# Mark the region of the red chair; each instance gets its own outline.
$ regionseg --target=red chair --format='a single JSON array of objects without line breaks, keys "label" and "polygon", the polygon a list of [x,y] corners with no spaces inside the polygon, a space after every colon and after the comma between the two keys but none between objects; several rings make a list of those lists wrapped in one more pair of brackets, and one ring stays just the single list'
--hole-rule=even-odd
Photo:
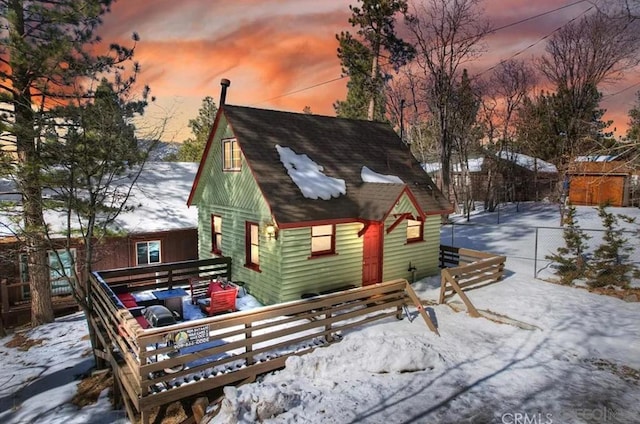
[{"label": "red chair", "polygon": [[202,311],[209,316],[221,313],[236,311],[236,299],[238,292],[238,287],[232,284],[215,281],[210,283],[207,289],[207,295],[208,299],[199,301],[198,303]]}]

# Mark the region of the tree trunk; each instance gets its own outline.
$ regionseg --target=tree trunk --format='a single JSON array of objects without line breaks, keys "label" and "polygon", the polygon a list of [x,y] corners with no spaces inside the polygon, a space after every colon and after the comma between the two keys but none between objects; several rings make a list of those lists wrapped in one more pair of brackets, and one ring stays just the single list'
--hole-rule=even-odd
[{"label": "tree trunk", "polygon": [[[45,240],[45,226],[42,208],[42,192],[40,178],[39,154],[36,144],[35,117],[32,107],[32,101],[30,89],[30,64],[21,63],[19,58],[14,58],[12,53],[10,57],[10,66],[12,70],[13,95],[12,102],[15,113],[15,124],[16,146],[19,167],[18,178],[19,187],[22,192],[23,214],[26,236],[26,246],[28,257],[31,303],[31,321],[34,326],[54,321],[49,279],[47,251]],[[9,6],[14,16],[10,19],[9,26],[15,37],[20,38],[25,34],[24,13],[21,1],[12,1]]]},{"label": "tree trunk", "polygon": [[380,45],[376,43],[373,47],[373,52],[371,74],[371,90],[367,118],[369,121],[373,121],[375,116],[375,103],[378,92],[378,77]]}]

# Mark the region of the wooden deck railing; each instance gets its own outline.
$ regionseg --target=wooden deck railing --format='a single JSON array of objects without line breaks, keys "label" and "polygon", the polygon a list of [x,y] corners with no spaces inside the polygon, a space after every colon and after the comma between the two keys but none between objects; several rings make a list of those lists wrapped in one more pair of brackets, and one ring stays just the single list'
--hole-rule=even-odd
[{"label": "wooden deck railing", "polygon": [[[114,372],[115,381],[130,419],[140,413],[143,424],[149,421],[150,409],[176,401],[199,396],[213,389],[237,382],[254,379],[257,375],[284,367],[286,357],[307,353],[318,347],[340,340],[342,331],[387,317],[402,317],[404,305],[418,301],[407,280],[397,280],[291,302],[180,323],[166,327],[143,329],[128,310],[122,306],[113,289],[120,289],[125,277],[125,272],[95,272],[91,278],[91,295],[93,310],[90,322],[98,334],[101,349],[97,354],[110,364]],[[132,275],[128,284],[146,288],[149,284]],[[418,309],[430,328],[438,333],[420,305]]]},{"label": "wooden deck railing", "polygon": [[[16,314],[28,314],[31,310],[31,300],[29,294],[21,295],[29,290],[30,282],[22,283],[8,283],[6,279],[0,281],[0,312],[2,319],[5,324],[10,323],[15,323]],[[52,294],[52,304],[54,313],[77,307],[77,303],[71,294],[67,292],[61,293],[56,293],[55,290]]]},{"label": "wooden deck railing", "polygon": [[441,269],[441,287],[439,299],[440,304],[444,303],[448,297],[458,294],[466,306],[469,314],[474,317],[481,316],[464,291],[480,287],[500,280],[504,273],[504,264],[507,257],[469,249],[441,246],[441,263],[457,265],[450,268]]}]

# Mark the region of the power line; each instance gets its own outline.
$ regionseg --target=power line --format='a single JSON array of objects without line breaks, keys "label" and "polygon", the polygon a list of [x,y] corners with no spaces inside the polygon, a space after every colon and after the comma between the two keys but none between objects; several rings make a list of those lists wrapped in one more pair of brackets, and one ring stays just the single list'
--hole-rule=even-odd
[{"label": "power line", "polygon": [[[491,34],[501,30],[541,17],[550,14],[554,13],[563,9],[571,7],[578,4],[586,2],[588,0],[580,0],[542,13],[508,24],[500,27],[499,27],[491,31]],[[589,8],[590,10],[593,6]]]},{"label": "power line", "polygon": [[614,93],[603,95],[603,99],[606,98],[613,97],[618,95],[639,85],[640,85],[640,81],[637,82],[622,89]]},{"label": "power line", "polygon": [[[518,25],[562,10],[588,1],[589,0],[579,0],[572,3],[552,9],[517,21],[495,28],[488,33],[493,34],[499,31]],[[325,81],[309,86],[284,93],[280,95],[269,98],[254,103],[251,105],[256,105],[305,91],[340,80],[348,77],[350,75],[342,75],[342,76]],[[544,37],[539,41],[533,44],[534,45],[543,40],[552,34],[552,33]],[[593,6],[583,12],[583,14],[592,9]],[[520,51],[512,58],[521,53]],[[533,45],[523,50],[523,51],[533,46]],[[553,31],[556,32],[559,28]]]},{"label": "power line", "polygon": [[498,66],[512,59],[545,40],[565,26],[573,22],[579,18],[587,13],[595,7],[592,6],[585,10],[577,16],[566,22],[565,24],[558,27],[552,31],[528,46],[518,51],[509,57],[488,68],[476,75],[476,76],[480,76],[489,71],[493,70]]},{"label": "power line", "polygon": [[299,89],[284,93],[280,95],[266,99],[260,101],[252,104],[254,105],[274,100],[290,95],[294,94],[311,89],[337,81],[348,77],[348,75],[345,75],[335,78],[315,84],[314,85]]}]

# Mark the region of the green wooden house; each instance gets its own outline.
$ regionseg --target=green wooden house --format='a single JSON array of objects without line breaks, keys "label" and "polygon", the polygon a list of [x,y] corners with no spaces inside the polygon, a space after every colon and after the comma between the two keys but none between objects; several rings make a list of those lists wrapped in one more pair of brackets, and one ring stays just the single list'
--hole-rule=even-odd
[{"label": "green wooden house", "polygon": [[297,299],[307,293],[320,293],[347,286],[367,285],[398,278],[419,278],[438,273],[441,214],[450,213],[452,208],[389,124],[243,107],[224,104],[219,109],[187,203],[198,207],[199,257],[227,256],[232,258],[232,273],[234,281],[243,281],[248,291],[264,304],[271,304]]}]

